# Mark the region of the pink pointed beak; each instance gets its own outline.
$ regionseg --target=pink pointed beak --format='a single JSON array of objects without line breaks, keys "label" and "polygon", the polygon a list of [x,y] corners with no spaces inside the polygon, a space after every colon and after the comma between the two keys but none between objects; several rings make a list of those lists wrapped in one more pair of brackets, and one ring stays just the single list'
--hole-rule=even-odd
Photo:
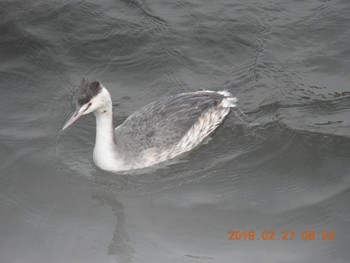
[{"label": "pink pointed beak", "polygon": [[71,117],[67,122],[62,129],[63,130],[64,130],[72,124],[77,120],[83,115],[84,111],[81,111],[77,110]]}]

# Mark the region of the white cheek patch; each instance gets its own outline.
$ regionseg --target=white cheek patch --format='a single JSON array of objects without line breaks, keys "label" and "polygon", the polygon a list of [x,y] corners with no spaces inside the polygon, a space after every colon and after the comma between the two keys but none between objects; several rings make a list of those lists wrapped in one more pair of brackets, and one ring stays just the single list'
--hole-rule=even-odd
[{"label": "white cheek patch", "polygon": [[106,89],[102,89],[96,96],[90,99],[91,100],[80,107],[79,112],[83,112],[83,115],[85,115],[95,111],[96,110],[104,106],[108,103],[109,99],[109,94]]}]

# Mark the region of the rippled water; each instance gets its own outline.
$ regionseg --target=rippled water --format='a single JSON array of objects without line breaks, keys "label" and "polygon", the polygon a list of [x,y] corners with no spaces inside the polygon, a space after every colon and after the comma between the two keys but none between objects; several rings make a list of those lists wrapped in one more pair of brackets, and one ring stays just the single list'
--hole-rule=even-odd
[{"label": "rippled water", "polygon": [[[318,262],[331,263],[350,262],[350,173],[349,169],[350,153],[350,91],[349,87],[350,53],[350,1],[310,0],[305,1],[255,0],[188,1],[131,0],[101,1],[46,1],[2,0],[0,4],[0,108],[0,262],[19,262],[118,262],[122,263],[173,262],[205,263],[210,262]],[[92,162],[95,127],[93,116],[85,117],[64,133],[60,130],[74,107],[74,90],[82,77],[99,80],[110,90],[114,103],[115,123],[119,123],[138,108],[160,97],[200,89],[227,89],[239,98],[239,106],[257,125],[253,127],[231,114],[208,143],[169,166],[145,170],[136,174],[110,174],[97,169]],[[229,240],[229,230],[254,231],[258,237],[265,230],[275,232],[275,240]],[[296,232],[293,240],[279,240],[284,230]],[[316,232],[315,240],[302,240],[304,230]],[[322,240],[321,232],[333,230],[335,240]]]}]

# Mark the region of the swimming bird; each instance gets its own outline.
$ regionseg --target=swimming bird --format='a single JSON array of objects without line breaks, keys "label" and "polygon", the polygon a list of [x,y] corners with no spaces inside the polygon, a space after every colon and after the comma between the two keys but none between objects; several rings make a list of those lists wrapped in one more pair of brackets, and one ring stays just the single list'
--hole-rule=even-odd
[{"label": "swimming bird", "polygon": [[112,99],[109,92],[100,82],[83,79],[79,85],[76,103],[76,111],[63,127],[63,131],[83,115],[94,113],[96,120],[96,136],[93,157],[94,163],[101,169],[114,172],[148,167],[172,159],[195,148],[221,124],[232,108],[236,107],[237,99],[227,91],[213,91],[207,90],[183,93],[157,100],[143,107],[132,114],[120,125],[114,129],[113,124]]}]

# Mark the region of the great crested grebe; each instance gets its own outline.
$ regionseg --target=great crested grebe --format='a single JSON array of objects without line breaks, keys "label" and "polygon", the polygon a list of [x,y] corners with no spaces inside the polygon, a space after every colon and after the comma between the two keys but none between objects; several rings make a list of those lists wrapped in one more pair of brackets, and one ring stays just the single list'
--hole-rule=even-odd
[{"label": "great crested grebe", "polygon": [[83,79],[80,84],[76,104],[76,111],[63,128],[65,129],[83,115],[93,112],[96,118],[96,139],[93,154],[93,159],[96,165],[104,170],[113,171],[118,171],[143,168],[171,159],[189,151],[197,146],[221,124],[231,108],[236,107],[237,99],[226,91],[212,91],[208,90],[184,93],[160,99],[145,106],[132,114],[120,125],[114,129],[113,122],[112,101],[109,93],[105,87],[96,81],[90,81]]}]

